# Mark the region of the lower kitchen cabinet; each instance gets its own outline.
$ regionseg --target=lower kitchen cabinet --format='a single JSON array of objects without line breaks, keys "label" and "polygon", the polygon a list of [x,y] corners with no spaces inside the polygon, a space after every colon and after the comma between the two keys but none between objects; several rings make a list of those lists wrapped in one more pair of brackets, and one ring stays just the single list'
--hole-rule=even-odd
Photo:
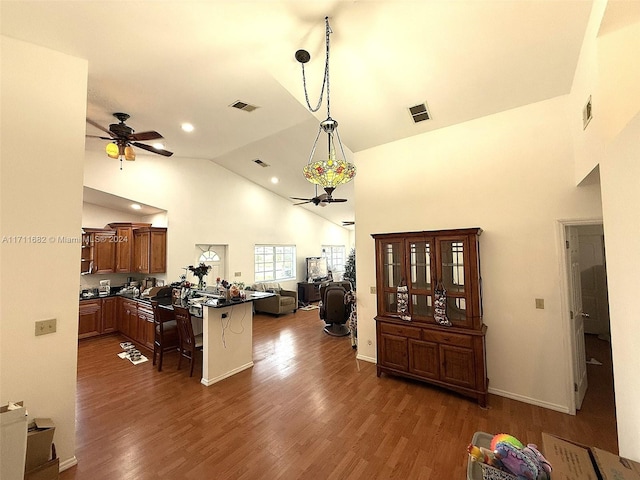
[{"label": "lower kitchen cabinet", "polygon": [[152,308],[150,306],[139,304],[138,307],[138,338],[134,339],[142,345],[152,350],[154,346],[154,317]]},{"label": "lower kitchen cabinet", "polygon": [[101,315],[102,323],[102,333],[111,333],[117,330],[117,297],[107,297],[101,299],[102,301]]},{"label": "lower kitchen cabinet", "polygon": [[116,331],[116,320],[117,316],[116,305],[116,297],[107,297],[105,298],[98,298],[81,300],[79,306],[78,338],[81,339],[114,332]]},{"label": "lower kitchen cabinet", "polygon": [[102,314],[101,310],[102,304],[102,299],[98,299],[84,300],[80,301],[79,310],[78,337],[80,339],[100,335],[102,332],[101,322],[102,324]]},{"label": "lower kitchen cabinet", "polygon": [[127,298],[117,296],[118,297],[110,297],[80,300],[78,335],[79,339],[86,338],[108,333],[119,332],[131,340],[139,347],[143,347],[153,350],[155,333],[154,316],[152,307],[146,303]]}]

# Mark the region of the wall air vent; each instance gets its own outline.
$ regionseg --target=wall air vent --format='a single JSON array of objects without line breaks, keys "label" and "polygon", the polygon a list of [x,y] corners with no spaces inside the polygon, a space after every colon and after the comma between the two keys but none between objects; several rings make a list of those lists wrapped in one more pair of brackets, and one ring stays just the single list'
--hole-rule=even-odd
[{"label": "wall air vent", "polygon": [[238,100],[230,105],[231,107],[248,112],[252,112],[258,108],[260,107],[252,105],[251,105],[245,102],[240,101]]},{"label": "wall air vent", "polygon": [[423,121],[430,120],[431,118],[430,114],[427,107],[426,102],[421,104],[410,107],[409,108],[410,113],[415,124]]},{"label": "wall air vent", "polygon": [[267,164],[261,160],[259,159],[255,159],[254,162],[255,163],[260,166],[265,168],[270,166],[271,165]]}]

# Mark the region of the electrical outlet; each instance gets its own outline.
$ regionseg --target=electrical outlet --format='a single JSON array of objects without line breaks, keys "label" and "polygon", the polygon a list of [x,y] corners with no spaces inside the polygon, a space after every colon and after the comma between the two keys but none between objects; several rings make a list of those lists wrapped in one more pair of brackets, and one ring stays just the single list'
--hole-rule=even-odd
[{"label": "electrical outlet", "polygon": [[536,297],[535,302],[536,309],[544,309],[544,299],[537,298]]},{"label": "electrical outlet", "polygon": [[375,286],[371,286],[370,289],[370,293],[372,294],[376,294],[376,288]]},{"label": "electrical outlet", "polygon": [[234,272],[234,276],[236,277],[240,277],[241,276],[241,272]]},{"label": "electrical outlet", "polygon": [[35,322],[35,336],[45,335],[56,332],[56,318],[53,319],[43,320]]}]

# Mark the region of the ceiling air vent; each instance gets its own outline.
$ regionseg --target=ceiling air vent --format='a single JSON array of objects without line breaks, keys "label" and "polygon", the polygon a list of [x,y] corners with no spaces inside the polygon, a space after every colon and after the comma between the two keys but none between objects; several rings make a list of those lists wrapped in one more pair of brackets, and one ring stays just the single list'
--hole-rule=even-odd
[{"label": "ceiling air vent", "polygon": [[258,108],[257,106],[251,105],[245,102],[240,101],[236,101],[230,105],[231,107],[248,112],[252,112]]},{"label": "ceiling air vent", "polygon": [[431,116],[427,108],[426,102],[421,104],[410,107],[409,108],[414,123],[418,123],[423,121],[430,120]]},{"label": "ceiling air vent", "polygon": [[269,167],[269,164],[267,164],[261,160],[260,159],[257,159],[253,160],[253,162],[262,167]]}]

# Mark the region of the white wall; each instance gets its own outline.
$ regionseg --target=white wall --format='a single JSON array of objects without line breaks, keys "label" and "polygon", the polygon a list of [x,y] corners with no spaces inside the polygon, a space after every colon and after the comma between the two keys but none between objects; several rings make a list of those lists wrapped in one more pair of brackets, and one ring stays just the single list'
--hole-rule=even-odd
[{"label": "white wall", "polygon": [[[0,303],[0,403],[23,400],[31,417],[51,417],[57,426],[54,439],[63,466],[75,462],[75,411],[80,243],[59,243],[57,236],[78,238],[81,226],[82,180],[88,66],[86,61],[1,36],[1,165],[0,222],[2,239],[25,235],[43,238],[46,243],[13,242],[9,240],[0,242],[0,290],[2,297]],[[34,337],[36,320],[57,318],[57,333]]]},{"label": "white wall", "polygon": [[[291,202],[268,191],[207,160],[138,154],[135,162],[127,162],[122,171],[101,152],[86,152],[84,185],[92,188],[139,201],[167,211],[168,238],[167,243],[167,282],[178,280],[185,266],[193,264],[194,244],[228,245],[227,269],[230,274],[241,271],[241,276],[229,279],[249,283],[254,282],[254,244],[295,244],[297,248],[298,266],[297,277],[301,282],[305,275],[304,257],[320,255],[322,244],[350,245],[349,231],[301,208],[294,207]],[[296,281],[282,282],[283,287],[296,288]]]},{"label": "white wall", "polygon": [[620,454],[640,462],[640,393],[638,378],[640,367],[640,332],[638,328],[637,300],[640,289],[640,251],[637,240],[640,236],[640,112],[608,148],[606,157],[601,166],[601,175],[610,317],[617,423]]},{"label": "white wall", "polygon": [[[640,266],[639,249],[631,247],[640,229],[640,197],[638,188],[640,176],[640,119],[640,65],[637,59],[640,48],[640,24],[637,20],[636,2],[601,2],[595,2],[570,95],[570,115],[575,148],[575,183],[582,181],[595,167],[599,166],[606,250],[607,274],[619,450],[621,455],[640,462],[640,410],[640,393],[636,377],[640,366],[637,354],[640,344],[636,307],[639,282],[637,273]],[[584,131],[580,119],[582,103],[589,94],[593,97],[593,119]],[[600,28],[604,21],[608,28]]]},{"label": "white wall", "polygon": [[[375,359],[375,296],[369,293],[369,287],[375,285],[374,242],[370,235],[374,233],[481,227],[484,231],[480,239],[484,318],[487,325],[487,360],[490,391],[496,393],[561,411],[567,411],[571,392],[568,366],[570,362],[561,307],[559,246],[557,237],[558,219],[601,218],[599,185],[575,188],[572,145],[567,119],[567,97],[560,97],[356,153],[358,176],[355,186],[357,226],[356,230],[358,302],[359,354],[360,358]],[[535,298],[545,299],[545,310],[535,309]]]}]

